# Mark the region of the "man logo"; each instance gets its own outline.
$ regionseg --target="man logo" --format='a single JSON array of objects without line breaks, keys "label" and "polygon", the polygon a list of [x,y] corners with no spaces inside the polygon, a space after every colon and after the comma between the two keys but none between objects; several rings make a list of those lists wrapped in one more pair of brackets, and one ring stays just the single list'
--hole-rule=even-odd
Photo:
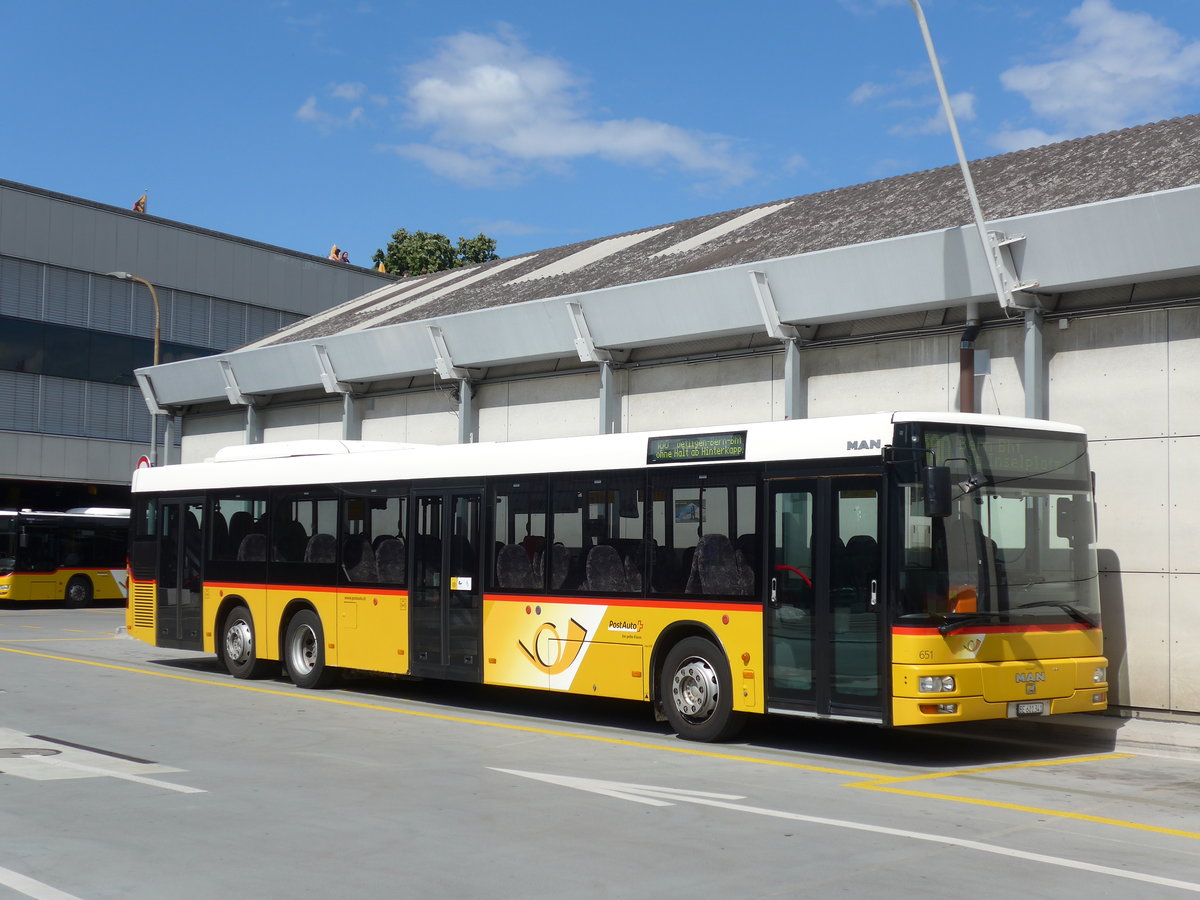
[{"label": "man logo", "polygon": [[868,440],[847,440],[846,450],[877,450],[882,449],[882,440],[878,439],[872,439]]}]

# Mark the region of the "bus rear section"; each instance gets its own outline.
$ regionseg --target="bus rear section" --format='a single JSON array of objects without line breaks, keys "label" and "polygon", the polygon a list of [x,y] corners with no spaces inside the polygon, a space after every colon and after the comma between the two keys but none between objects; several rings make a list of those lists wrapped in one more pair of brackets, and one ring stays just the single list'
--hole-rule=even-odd
[{"label": "bus rear section", "polygon": [[125,561],[128,531],[128,511],[114,509],[59,512],[43,511],[0,511],[0,602],[63,602],[70,606],[81,607],[96,601],[122,601],[127,594]]}]

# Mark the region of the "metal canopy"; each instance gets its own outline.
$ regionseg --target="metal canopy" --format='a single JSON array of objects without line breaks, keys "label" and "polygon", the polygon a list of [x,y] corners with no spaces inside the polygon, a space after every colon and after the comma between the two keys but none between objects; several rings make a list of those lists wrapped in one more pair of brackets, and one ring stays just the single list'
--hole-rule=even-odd
[{"label": "metal canopy", "polygon": [[[223,400],[228,396],[220,360],[233,364],[241,393],[254,398],[323,388],[323,368],[313,346],[322,345],[339,381],[359,385],[435,373],[438,358],[428,328],[436,326],[456,368],[475,369],[557,359],[578,361],[578,334],[570,303],[583,312],[594,346],[614,351],[764,331],[763,313],[754,292],[751,271],[767,277],[782,325],[803,326],[994,302],[991,275],[973,225],[899,237],[596,290],[406,322],[138,369],[139,381],[159,407],[170,408]],[[1028,239],[1011,247],[1013,265],[1023,282],[1037,281],[1040,295],[1200,273],[1192,229],[1200,217],[1200,189],[1197,185],[992,221],[988,225],[1008,234],[1024,234]]]}]

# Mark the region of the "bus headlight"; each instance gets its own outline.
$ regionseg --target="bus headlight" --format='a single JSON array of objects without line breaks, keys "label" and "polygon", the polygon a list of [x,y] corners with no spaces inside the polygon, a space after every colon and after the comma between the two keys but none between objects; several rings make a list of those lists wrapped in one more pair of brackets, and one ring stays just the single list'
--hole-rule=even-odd
[{"label": "bus headlight", "polygon": [[918,689],[920,693],[954,692],[956,688],[955,680],[953,676],[921,676],[918,681]]},{"label": "bus headlight", "polygon": [[1106,667],[1099,666],[1094,669],[1093,678],[1093,682],[1098,684],[1107,682],[1107,672]]}]

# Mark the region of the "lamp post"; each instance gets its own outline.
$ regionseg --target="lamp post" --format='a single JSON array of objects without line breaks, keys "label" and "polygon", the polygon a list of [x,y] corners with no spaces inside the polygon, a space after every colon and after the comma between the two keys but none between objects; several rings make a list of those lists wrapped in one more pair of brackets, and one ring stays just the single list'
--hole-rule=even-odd
[{"label": "lamp post", "polygon": [[[149,291],[153,302],[154,312],[153,357],[153,365],[158,366],[160,359],[160,306],[155,288],[149,281],[126,272],[107,272],[110,277],[137,282],[144,285]],[[151,418],[151,435],[149,459],[151,466],[157,465],[157,416],[152,413]]]}]

